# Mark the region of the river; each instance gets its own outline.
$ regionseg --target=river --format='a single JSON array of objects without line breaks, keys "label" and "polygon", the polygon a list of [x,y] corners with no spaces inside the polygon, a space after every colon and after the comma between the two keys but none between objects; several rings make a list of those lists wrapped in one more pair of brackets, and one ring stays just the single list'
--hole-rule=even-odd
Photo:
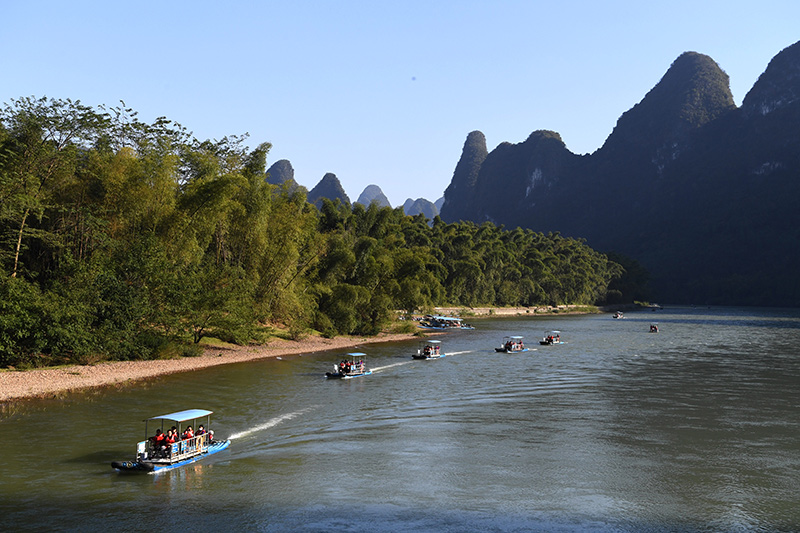
[{"label": "river", "polygon": [[[0,416],[0,510],[3,528],[12,531],[154,531],[177,527],[205,531],[298,531],[459,532],[554,531],[559,532],[800,531],[800,312],[793,310],[669,307],[657,312],[631,312],[618,321],[609,314],[475,319],[476,329],[439,335],[447,358],[425,361],[411,360],[417,341],[362,346],[373,375],[350,380],[325,380],[324,375],[342,352],[297,355],[218,367],[46,400],[32,400],[7,406]],[[144,433],[143,418],[190,408],[214,410],[211,426],[219,437],[231,437],[231,447],[194,465],[158,474],[122,475],[110,469],[110,461],[131,458]],[[523,335],[531,351],[517,354],[494,353],[504,335]],[[537,340],[550,329],[559,329],[565,345],[540,346]],[[652,321],[659,322],[659,333],[648,332]]]}]

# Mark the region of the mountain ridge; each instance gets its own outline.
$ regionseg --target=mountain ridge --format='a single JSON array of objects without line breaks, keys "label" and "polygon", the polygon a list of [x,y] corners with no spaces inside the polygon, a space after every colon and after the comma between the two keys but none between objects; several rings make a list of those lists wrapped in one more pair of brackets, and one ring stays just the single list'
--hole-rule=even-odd
[{"label": "mountain ridge", "polygon": [[585,239],[593,249],[624,254],[642,263],[652,274],[653,295],[662,300],[702,303],[800,306],[800,292],[789,265],[800,259],[796,240],[800,219],[793,202],[800,192],[800,42],[777,53],[738,109],[733,101],[727,74],[707,55],[685,51],[670,66],[662,78],[639,102],[623,114],[602,146],[592,154],[577,155],[568,150],[557,133],[535,130],[522,144],[502,143],[484,157],[472,187],[457,169],[447,190],[441,216],[444,221],[469,220],[479,224],[485,221]]}]

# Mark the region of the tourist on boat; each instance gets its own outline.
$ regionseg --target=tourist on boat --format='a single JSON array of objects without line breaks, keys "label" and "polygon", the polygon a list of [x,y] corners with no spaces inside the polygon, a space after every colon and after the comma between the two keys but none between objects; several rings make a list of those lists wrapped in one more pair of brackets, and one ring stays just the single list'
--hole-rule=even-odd
[{"label": "tourist on boat", "polygon": [[213,430],[209,430],[208,433],[208,443],[211,444],[214,438],[214,432]]},{"label": "tourist on boat", "polygon": [[150,438],[150,440],[154,447],[160,447],[163,443],[165,437],[162,430],[161,429],[157,429],[154,436]]},{"label": "tourist on boat", "polygon": [[160,454],[163,450],[165,446],[165,435],[161,429],[157,429],[154,436],[149,439],[151,444],[151,448],[155,454]]},{"label": "tourist on boat", "polygon": [[182,440],[190,439],[194,437],[194,434],[191,425],[188,425],[182,436]]},{"label": "tourist on boat", "polygon": [[198,429],[195,435],[198,436],[202,435],[206,433],[206,431],[203,425],[201,425],[203,424],[199,425]]}]

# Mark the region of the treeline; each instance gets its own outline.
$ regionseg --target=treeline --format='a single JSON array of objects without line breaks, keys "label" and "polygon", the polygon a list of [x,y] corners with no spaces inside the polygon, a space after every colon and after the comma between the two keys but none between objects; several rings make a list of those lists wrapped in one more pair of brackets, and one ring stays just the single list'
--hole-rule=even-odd
[{"label": "treeline", "polygon": [[627,297],[608,287],[624,278],[624,268],[579,241],[517,229],[510,232],[489,224],[451,223],[404,215],[402,210],[325,202],[320,210],[306,202],[304,191],[282,190],[265,182],[268,143],[251,150],[244,146],[245,137],[227,137],[219,141],[199,141],[179,125],[164,118],[144,124],[129,107],[92,108],[70,100],[22,98],[5,105],[0,115],[0,367],[118,359],[135,359],[197,353],[197,342],[208,334],[237,344],[264,340],[265,324],[281,324],[298,337],[313,329],[327,335],[377,333],[394,318],[396,309],[411,312],[437,306],[590,304]]}]

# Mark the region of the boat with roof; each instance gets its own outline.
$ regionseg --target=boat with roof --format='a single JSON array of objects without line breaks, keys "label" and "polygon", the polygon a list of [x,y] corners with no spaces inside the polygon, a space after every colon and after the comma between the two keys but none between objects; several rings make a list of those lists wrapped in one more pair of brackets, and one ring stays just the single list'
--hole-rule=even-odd
[{"label": "boat with roof", "polygon": [[[190,464],[226,449],[230,444],[230,440],[218,441],[214,439],[214,432],[209,428],[211,411],[200,409],[191,409],[145,419],[145,440],[138,442],[135,456],[132,460],[114,461],[110,465],[119,472],[136,472],[157,473]],[[154,426],[158,426],[155,430],[155,436],[150,436],[149,430]]]},{"label": "boat with roof", "polygon": [[495,348],[496,352],[511,353],[520,353],[530,351],[525,345],[524,347],[523,336],[516,335],[512,336],[505,336],[502,341],[501,346]]},{"label": "boat with roof", "polygon": [[465,323],[461,318],[436,315],[426,315],[421,321],[419,327],[423,329],[444,330],[457,329],[468,330],[472,330],[475,328]]},{"label": "boat with roof", "polygon": [[359,352],[353,352],[347,354],[338,365],[334,364],[334,372],[326,372],[326,378],[333,379],[348,379],[366,376],[372,374],[371,370],[367,369],[365,361],[367,354]]},{"label": "boat with roof", "polygon": [[565,344],[561,339],[560,335],[560,331],[556,330],[551,330],[553,331],[545,332],[544,337],[539,341],[541,345],[548,345]]},{"label": "boat with roof", "polygon": [[425,360],[441,358],[446,356],[445,352],[442,349],[440,340],[426,340],[420,342],[416,354],[411,355],[413,359],[418,359]]}]

